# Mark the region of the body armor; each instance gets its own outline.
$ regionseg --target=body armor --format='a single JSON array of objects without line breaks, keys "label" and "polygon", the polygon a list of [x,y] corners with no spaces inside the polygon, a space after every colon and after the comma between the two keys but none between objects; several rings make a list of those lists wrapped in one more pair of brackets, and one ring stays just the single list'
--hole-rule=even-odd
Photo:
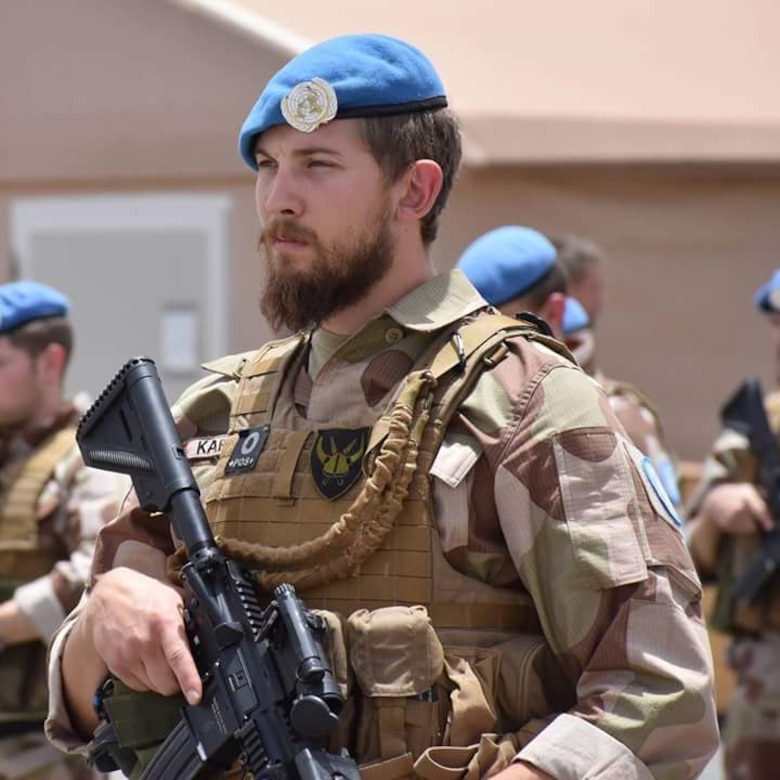
[{"label": "body armor", "polygon": [[[56,506],[40,506],[39,501],[46,485],[53,478],[56,466],[74,446],[74,427],[68,426],[54,433],[27,457],[9,464],[2,475],[2,494],[0,498],[0,595],[0,601],[11,599],[16,588],[48,573],[62,556],[61,551],[50,546],[42,546],[39,533],[39,522],[50,515]],[[42,721],[46,708],[46,672],[45,665],[46,647],[41,641],[35,641],[6,647],[0,654],[0,718],[4,721]]]}]

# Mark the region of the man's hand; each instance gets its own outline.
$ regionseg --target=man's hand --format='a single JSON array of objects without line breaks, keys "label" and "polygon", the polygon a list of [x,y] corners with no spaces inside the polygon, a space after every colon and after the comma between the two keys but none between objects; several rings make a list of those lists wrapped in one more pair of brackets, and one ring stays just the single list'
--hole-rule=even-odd
[{"label": "man's hand", "polygon": [[722,535],[743,536],[771,530],[774,525],[768,506],[755,487],[749,483],[725,483],[713,487],[706,495],[697,514],[690,522],[689,538],[691,551],[698,568],[704,573],[714,572],[717,564],[719,542]]},{"label": "man's hand", "polygon": [[198,703],[202,692],[201,681],[189,648],[184,627],[182,597],[175,588],[131,569],[119,568],[101,575],[92,591],[84,615],[86,631],[98,653],[110,671],[135,690],[171,695],[181,690],[190,703]]},{"label": "man's hand", "polygon": [[128,568],[119,567],[99,577],[67,638],[62,659],[63,685],[67,706],[76,728],[87,740],[97,725],[97,718],[92,707],[93,694],[108,670],[120,678],[131,688],[141,691],[154,691],[167,696],[182,690],[190,703],[198,703],[202,694],[202,684],[188,645],[183,622],[183,603],[181,595],[173,586]]},{"label": "man's hand", "polygon": [[748,535],[763,531],[770,531],[774,525],[768,506],[755,487],[748,483],[725,483],[712,488],[703,500],[699,516],[723,533],[731,535]]}]

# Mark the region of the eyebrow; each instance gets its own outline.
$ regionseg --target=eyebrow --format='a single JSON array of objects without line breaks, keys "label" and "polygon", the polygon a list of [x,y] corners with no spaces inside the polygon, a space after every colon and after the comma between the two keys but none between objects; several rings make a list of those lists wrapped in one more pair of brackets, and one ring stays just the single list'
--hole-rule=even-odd
[{"label": "eyebrow", "polygon": [[[341,152],[335,149],[327,147],[305,147],[293,151],[293,156],[298,157],[310,156],[317,154],[326,154],[339,157],[343,156]],[[274,157],[258,145],[255,149],[254,156],[262,155],[270,158]]]}]

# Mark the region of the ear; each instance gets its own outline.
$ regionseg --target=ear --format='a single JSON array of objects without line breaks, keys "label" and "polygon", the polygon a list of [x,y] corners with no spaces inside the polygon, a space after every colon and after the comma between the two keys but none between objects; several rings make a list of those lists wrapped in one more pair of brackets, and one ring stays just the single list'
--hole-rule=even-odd
[{"label": "ear", "polygon": [[441,167],[433,160],[424,159],[415,161],[404,176],[401,181],[403,187],[396,211],[399,221],[408,222],[418,222],[426,216],[432,208],[441,190],[443,182],[443,173]]},{"label": "ear", "polygon": [[562,293],[556,292],[550,294],[541,308],[539,313],[548,323],[552,329],[556,337],[560,339],[562,335],[562,325],[566,296]]},{"label": "ear", "polygon": [[67,360],[66,351],[62,345],[55,343],[50,343],[40,352],[36,359],[38,370],[40,375],[48,384],[59,386],[61,383]]}]

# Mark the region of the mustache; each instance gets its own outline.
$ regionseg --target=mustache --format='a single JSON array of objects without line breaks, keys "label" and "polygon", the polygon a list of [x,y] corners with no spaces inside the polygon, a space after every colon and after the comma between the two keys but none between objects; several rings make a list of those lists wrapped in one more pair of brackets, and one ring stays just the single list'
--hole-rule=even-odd
[{"label": "mustache", "polygon": [[315,231],[295,221],[282,219],[276,219],[271,221],[262,231],[260,235],[260,243],[267,247],[272,241],[277,239],[297,241],[308,243],[317,243],[317,237]]}]

